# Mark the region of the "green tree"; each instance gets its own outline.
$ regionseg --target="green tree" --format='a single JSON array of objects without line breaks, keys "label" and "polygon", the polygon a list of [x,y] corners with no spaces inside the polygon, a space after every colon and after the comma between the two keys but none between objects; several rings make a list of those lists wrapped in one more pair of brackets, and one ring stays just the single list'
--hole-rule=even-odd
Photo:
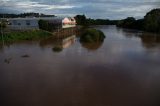
[{"label": "green tree", "polygon": [[78,25],[83,25],[84,26],[88,25],[86,16],[84,15],[78,15],[76,16],[75,17],[76,21]]},{"label": "green tree", "polygon": [[47,22],[49,21],[43,20],[39,20],[38,25],[39,23],[39,29],[40,29],[52,32],[53,31],[56,29],[56,26],[59,26],[52,23]]},{"label": "green tree", "polygon": [[120,27],[129,28],[134,28],[135,26],[134,25],[136,21],[135,18],[131,17],[129,17],[123,20],[120,20],[117,25]]},{"label": "green tree", "polygon": [[146,31],[155,32],[159,32],[160,34],[160,9],[153,9],[152,11],[148,12],[144,18],[144,26]]}]

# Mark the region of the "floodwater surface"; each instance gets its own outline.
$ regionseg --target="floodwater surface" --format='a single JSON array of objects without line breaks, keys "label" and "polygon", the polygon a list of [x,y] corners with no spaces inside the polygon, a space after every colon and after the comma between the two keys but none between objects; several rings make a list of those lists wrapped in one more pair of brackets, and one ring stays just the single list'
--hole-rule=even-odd
[{"label": "floodwater surface", "polygon": [[40,41],[24,42],[19,42],[8,45],[1,45],[0,48],[0,106],[160,106],[160,37],[155,34],[150,34],[138,31],[118,28],[114,26],[96,26],[96,28],[102,30],[106,36],[104,42],[92,44],[81,44],[75,36],[61,40],[48,39]]}]

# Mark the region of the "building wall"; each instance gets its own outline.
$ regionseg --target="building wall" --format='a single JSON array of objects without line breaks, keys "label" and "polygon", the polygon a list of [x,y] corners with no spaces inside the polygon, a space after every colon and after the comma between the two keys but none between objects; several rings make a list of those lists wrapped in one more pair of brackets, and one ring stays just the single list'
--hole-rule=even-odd
[{"label": "building wall", "polygon": [[38,29],[39,28],[38,21],[39,20],[26,20],[28,19],[24,20],[20,20],[16,19],[18,20],[14,19],[16,20],[10,20],[8,21],[9,23],[8,27],[12,29],[16,29],[19,30],[17,29],[22,30],[20,29],[24,30],[27,29],[25,30],[32,29]]},{"label": "building wall", "polygon": [[76,27],[76,25],[62,25],[62,28],[71,28]]}]

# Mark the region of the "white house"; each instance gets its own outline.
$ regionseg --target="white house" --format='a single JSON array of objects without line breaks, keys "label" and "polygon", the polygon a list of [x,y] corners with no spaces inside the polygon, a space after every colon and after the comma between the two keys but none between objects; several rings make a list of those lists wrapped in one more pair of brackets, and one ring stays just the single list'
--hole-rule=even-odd
[{"label": "white house", "polygon": [[38,18],[32,17],[33,18],[29,17],[31,18],[27,17],[29,18],[11,18],[7,19],[8,23],[8,28],[18,30],[24,30],[35,29],[39,29],[38,21],[41,20],[45,20],[49,22],[50,24],[51,22],[53,26],[54,25],[60,28],[66,28],[75,27],[76,25],[76,20],[74,18],[70,17],[42,17]]},{"label": "white house", "polygon": [[67,18],[62,19],[62,28],[75,27],[76,25],[76,20],[74,18],[70,17],[65,17]]},{"label": "white house", "polygon": [[7,19],[8,23],[7,27],[11,29],[19,30],[34,29],[38,29],[39,28],[38,21],[40,19],[36,18],[11,18]]}]

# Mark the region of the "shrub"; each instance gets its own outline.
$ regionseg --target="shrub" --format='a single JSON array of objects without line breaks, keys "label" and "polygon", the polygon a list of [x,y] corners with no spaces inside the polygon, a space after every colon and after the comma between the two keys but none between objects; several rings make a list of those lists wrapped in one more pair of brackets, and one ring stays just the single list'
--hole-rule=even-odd
[{"label": "shrub", "polygon": [[105,36],[103,32],[99,30],[95,29],[87,29],[80,38],[80,41],[85,43],[98,42],[102,42],[104,40]]}]

